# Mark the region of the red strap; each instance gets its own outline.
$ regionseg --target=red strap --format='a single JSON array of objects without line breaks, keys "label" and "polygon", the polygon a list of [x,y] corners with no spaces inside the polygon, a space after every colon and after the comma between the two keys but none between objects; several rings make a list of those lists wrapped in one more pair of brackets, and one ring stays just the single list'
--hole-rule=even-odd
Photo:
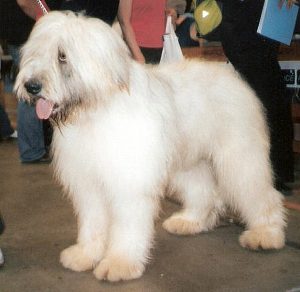
[{"label": "red strap", "polygon": [[[46,0],[36,0],[37,4],[35,7],[36,19],[36,21],[42,16],[49,11],[50,11],[50,10],[45,1]],[[45,8],[43,9],[42,10],[42,5]],[[43,10],[45,9],[46,11]]]}]

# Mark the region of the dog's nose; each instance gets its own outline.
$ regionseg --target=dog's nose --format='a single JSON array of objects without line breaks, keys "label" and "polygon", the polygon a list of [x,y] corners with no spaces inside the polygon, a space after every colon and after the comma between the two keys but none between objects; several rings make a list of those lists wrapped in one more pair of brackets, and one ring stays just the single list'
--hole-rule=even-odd
[{"label": "dog's nose", "polygon": [[41,91],[42,87],[42,84],[40,82],[33,80],[29,81],[27,81],[24,85],[28,93],[36,95],[37,94]]}]

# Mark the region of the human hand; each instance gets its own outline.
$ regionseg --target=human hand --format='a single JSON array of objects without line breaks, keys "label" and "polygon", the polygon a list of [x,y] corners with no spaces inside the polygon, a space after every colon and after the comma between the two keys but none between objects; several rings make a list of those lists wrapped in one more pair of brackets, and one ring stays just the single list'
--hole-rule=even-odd
[{"label": "human hand", "polygon": [[141,53],[142,54],[138,54],[134,56],[134,59],[141,64],[145,64],[146,60],[145,62],[145,58],[143,54]]},{"label": "human hand", "polygon": [[172,23],[175,30],[176,27],[177,15],[177,11],[173,8],[166,8],[166,14],[167,16],[171,16],[172,19]]},{"label": "human hand", "polygon": [[299,5],[299,0],[279,0],[278,4],[280,9],[281,9],[284,3],[285,1],[286,3],[287,8],[291,8],[293,4]]},{"label": "human hand", "polygon": [[181,24],[186,18],[186,16],[184,15],[179,15],[176,20],[176,24],[177,26]]}]

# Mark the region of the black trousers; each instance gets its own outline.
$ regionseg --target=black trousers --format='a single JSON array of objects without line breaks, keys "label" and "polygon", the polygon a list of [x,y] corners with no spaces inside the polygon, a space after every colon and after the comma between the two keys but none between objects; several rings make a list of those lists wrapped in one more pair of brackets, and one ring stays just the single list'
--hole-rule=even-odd
[{"label": "black trousers", "polygon": [[228,59],[255,91],[265,108],[267,122],[269,127],[271,147],[270,156],[276,182],[291,182],[294,178],[294,165],[292,144],[293,142],[293,126],[291,114],[291,102],[286,95],[286,89],[277,56],[279,44],[263,37],[256,33],[264,1],[258,0],[225,0],[223,3],[223,17],[221,38],[224,52]]},{"label": "black trousers", "polygon": [[151,64],[158,64],[160,61],[161,56],[162,52],[162,48],[150,48],[140,47],[141,51],[144,56],[146,63]]}]

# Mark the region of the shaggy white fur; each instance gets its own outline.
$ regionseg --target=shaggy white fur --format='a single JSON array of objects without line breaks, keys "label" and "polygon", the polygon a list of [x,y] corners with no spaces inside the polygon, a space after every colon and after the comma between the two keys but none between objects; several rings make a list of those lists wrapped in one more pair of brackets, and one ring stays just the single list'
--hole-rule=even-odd
[{"label": "shaggy white fur", "polygon": [[246,226],[246,230],[240,237],[240,245],[253,249],[277,249],[283,247],[285,220],[281,194],[274,189],[269,159],[269,139],[262,107],[254,93],[244,81],[230,67],[216,63],[185,60],[181,63],[149,67],[141,65],[132,60],[122,39],[107,25],[99,20],[76,15],[72,13],[51,12],[38,21],[22,51],[20,71],[16,84],[17,96],[36,103],[39,116],[46,118],[50,115],[55,127],[53,146],[53,161],[56,177],[72,200],[78,219],[78,239],[76,244],[61,252],[61,261],[64,266],[76,271],[93,270],[97,278],[112,281],[125,280],[141,277],[148,260],[154,234],[154,221],[159,209],[159,200],[167,192],[169,196],[175,195],[182,203],[183,208],[165,221],[162,226],[169,232],[177,234],[194,234],[214,228],[225,207],[229,206],[239,212]]}]

